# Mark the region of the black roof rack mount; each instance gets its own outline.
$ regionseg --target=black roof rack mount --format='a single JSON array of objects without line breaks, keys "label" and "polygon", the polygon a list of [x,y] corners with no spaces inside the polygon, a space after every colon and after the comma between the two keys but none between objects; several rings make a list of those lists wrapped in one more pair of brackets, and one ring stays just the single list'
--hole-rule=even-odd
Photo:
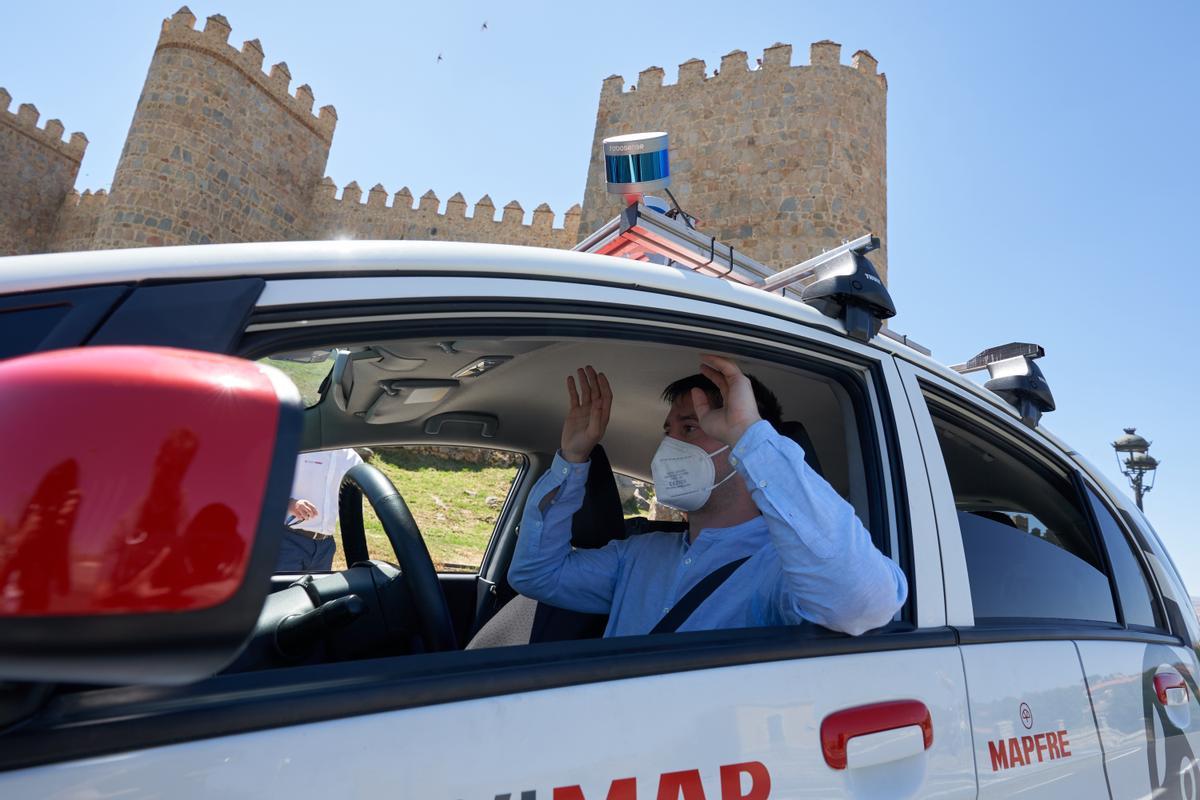
[{"label": "black roof rack mount", "polygon": [[1037,427],[1042,414],[1054,411],[1056,406],[1050,389],[1041,370],[1034,362],[1045,355],[1045,349],[1038,344],[1015,342],[985,350],[966,362],[950,367],[962,375],[987,368],[990,378],[983,386],[1001,397],[1018,411],[1023,422],[1031,428]]}]

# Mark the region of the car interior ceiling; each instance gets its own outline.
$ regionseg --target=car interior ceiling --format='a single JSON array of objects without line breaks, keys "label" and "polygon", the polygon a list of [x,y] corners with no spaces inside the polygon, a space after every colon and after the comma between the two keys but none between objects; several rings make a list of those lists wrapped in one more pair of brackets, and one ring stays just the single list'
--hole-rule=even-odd
[{"label": "car interior ceiling", "polygon": [[[321,402],[307,413],[304,449],[311,450],[357,445],[404,444],[475,446],[539,454],[543,463],[557,450],[566,403],[566,376],[588,363],[607,375],[615,393],[611,417],[603,443],[614,471],[649,481],[649,463],[660,440],[667,408],[660,395],[670,382],[698,371],[702,350],[674,346],[605,339],[521,338],[409,340],[337,345],[350,351],[342,367],[334,366]],[[861,452],[851,404],[838,382],[813,372],[802,372],[755,359],[738,358],[744,370],[759,377],[781,400],[784,420],[799,422],[806,429],[827,479],[867,519],[867,497],[861,474]],[[488,357],[499,363],[480,374],[454,378],[455,374]]]},{"label": "car interior ceiling", "polygon": [[[1094,549],[1087,535],[1086,524],[1075,507],[1057,492],[1039,491],[1030,488],[1058,486],[1064,482],[1030,466],[1031,459],[1024,460],[967,430],[936,417],[934,423],[940,442],[958,510],[997,521],[996,512],[1015,512],[1034,516],[1047,527],[1047,540],[1073,552],[1090,552]],[[1059,487],[1068,492],[1070,487]]]}]

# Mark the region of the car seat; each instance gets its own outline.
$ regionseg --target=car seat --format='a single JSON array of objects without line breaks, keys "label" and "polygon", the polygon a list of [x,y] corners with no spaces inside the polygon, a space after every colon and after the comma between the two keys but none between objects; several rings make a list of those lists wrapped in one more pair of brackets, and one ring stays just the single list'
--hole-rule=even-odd
[{"label": "car seat", "polygon": [[[542,603],[522,595],[517,595],[507,602],[472,638],[465,649],[601,637],[607,622],[607,615],[582,613]],[[582,549],[599,548],[614,540],[626,538],[622,505],[610,463],[602,446],[597,444],[590,455],[591,462],[586,480],[583,504],[572,518],[572,546]]]}]

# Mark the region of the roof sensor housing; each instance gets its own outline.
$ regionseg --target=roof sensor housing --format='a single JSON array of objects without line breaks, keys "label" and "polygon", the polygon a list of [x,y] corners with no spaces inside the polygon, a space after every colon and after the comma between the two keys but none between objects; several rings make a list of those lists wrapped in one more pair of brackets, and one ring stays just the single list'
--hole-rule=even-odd
[{"label": "roof sensor housing", "polygon": [[645,132],[608,137],[602,140],[608,193],[622,195],[629,203],[639,201],[646,193],[666,189],[670,183],[670,176],[668,152],[668,134],[664,132]]}]

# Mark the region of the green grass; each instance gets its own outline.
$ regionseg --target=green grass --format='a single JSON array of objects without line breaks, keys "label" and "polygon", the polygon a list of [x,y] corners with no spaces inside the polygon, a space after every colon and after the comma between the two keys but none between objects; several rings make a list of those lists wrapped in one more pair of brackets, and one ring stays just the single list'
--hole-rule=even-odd
[{"label": "green grass", "polygon": [[[473,572],[477,570],[494,529],[497,517],[519,468],[491,463],[475,464],[434,455],[419,454],[405,448],[378,448],[372,463],[392,481],[406,502],[418,525],[437,569],[446,572]],[[396,559],[382,525],[364,500],[364,519],[368,550],[371,557],[395,563]],[[334,562],[334,569],[342,569],[345,565],[338,538],[339,549]]]},{"label": "green grass", "polygon": [[315,363],[300,363],[266,358],[261,362],[279,369],[295,383],[301,394],[305,408],[316,404],[320,398],[319,388],[326,375],[331,371],[333,362],[331,358],[323,362]]}]

